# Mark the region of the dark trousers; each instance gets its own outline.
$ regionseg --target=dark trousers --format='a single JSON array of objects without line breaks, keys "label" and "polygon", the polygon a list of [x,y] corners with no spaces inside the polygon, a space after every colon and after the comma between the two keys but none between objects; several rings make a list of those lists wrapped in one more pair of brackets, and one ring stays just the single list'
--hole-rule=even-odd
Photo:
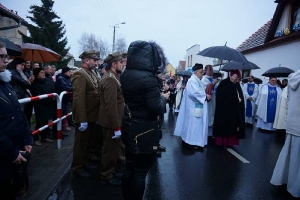
[{"label": "dark trousers", "polygon": [[4,182],[0,182],[0,199],[7,200],[12,200],[16,199],[16,196],[11,183],[9,182],[11,181],[8,181]]},{"label": "dark trousers", "polygon": [[[40,135],[42,140],[47,138],[47,130],[46,132],[47,128],[46,130],[40,132],[34,135],[33,134],[33,139],[34,141],[38,141],[39,139],[39,137]],[[36,122],[35,130],[36,130],[48,124],[48,121],[44,121],[40,122]]]},{"label": "dark trousers", "polygon": [[113,173],[116,165],[120,149],[120,145],[121,139],[111,139],[114,135],[114,131],[111,129],[103,127],[103,143],[101,159],[101,168],[100,172],[101,180],[107,180],[112,178],[113,177]]},{"label": "dark trousers", "polygon": [[122,190],[123,196],[125,200],[142,200],[144,194],[145,186],[145,181],[147,174],[149,171],[152,165],[155,155],[156,154],[134,154],[128,151],[128,150],[127,146],[125,150],[126,160],[126,168],[122,178]]},{"label": "dark trousers", "polygon": [[31,119],[33,110],[33,102],[29,102],[25,104],[24,107],[24,114],[29,124],[30,127],[31,123]]},{"label": "dark trousers", "polygon": [[78,128],[80,127],[80,123],[75,123],[75,137],[73,149],[73,159],[71,167],[73,171],[80,172],[81,172],[85,169],[83,168],[88,165],[87,161],[88,157],[90,154],[88,146],[90,140],[91,132],[92,132],[94,128],[95,122],[90,122],[92,123],[88,123],[88,128],[84,131],[79,131]]},{"label": "dark trousers", "polygon": [[103,132],[102,128],[99,124],[95,124],[94,129],[91,133],[91,139],[89,145],[90,150],[90,154],[89,157],[90,157],[94,156],[101,157],[103,142]]}]

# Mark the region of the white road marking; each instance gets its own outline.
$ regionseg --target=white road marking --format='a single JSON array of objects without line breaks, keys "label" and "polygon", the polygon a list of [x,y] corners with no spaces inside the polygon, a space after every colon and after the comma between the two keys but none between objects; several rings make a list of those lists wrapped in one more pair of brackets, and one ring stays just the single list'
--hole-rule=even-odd
[{"label": "white road marking", "polygon": [[227,148],[227,152],[228,151],[237,158],[244,163],[250,163],[250,162],[236,152],[230,148]]}]

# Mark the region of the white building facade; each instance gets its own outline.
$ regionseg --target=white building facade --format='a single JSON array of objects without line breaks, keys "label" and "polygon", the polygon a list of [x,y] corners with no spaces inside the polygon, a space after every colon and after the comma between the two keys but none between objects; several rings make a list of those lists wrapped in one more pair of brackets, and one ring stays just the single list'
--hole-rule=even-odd
[{"label": "white building facade", "polygon": [[192,70],[192,68],[196,63],[200,63],[204,66],[210,64],[211,66],[213,62],[213,58],[205,57],[198,55],[197,55],[200,51],[200,45],[196,44],[186,50],[186,57],[185,55],[186,61],[186,70]]}]

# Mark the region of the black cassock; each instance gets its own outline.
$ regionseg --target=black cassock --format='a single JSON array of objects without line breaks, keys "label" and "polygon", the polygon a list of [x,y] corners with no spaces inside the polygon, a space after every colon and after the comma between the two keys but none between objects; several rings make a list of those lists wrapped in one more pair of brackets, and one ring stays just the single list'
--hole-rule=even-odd
[{"label": "black cassock", "polygon": [[[245,109],[243,92],[239,83],[235,84],[231,82],[229,78],[221,81],[217,88],[216,95],[216,107],[213,128],[213,137],[227,137],[232,135],[236,135],[240,139],[245,139]],[[239,104],[239,97],[242,100]]]}]

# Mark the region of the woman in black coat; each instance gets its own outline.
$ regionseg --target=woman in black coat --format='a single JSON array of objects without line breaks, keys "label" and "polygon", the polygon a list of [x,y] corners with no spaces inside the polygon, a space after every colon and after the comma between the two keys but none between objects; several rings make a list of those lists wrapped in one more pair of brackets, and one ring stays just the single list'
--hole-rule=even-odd
[{"label": "woman in black coat", "polygon": [[[166,65],[166,59],[161,48],[155,42],[135,41],[129,45],[126,69],[121,76],[121,82],[123,95],[126,103],[127,104],[131,114],[131,118],[142,121],[156,121],[158,116],[164,113],[167,98],[169,97],[169,93],[161,94],[158,78],[155,74],[163,73]],[[126,112],[123,119],[122,132],[122,137],[125,145],[126,169],[122,178],[122,189],[124,200],[142,199],[143,197],[145,186],[145,179],[154,159],[155,155],[154,153],[144,154],[146,153],[134,154],[130,148],[128,143],[130,118]]]},{"label": "woman in black coat", "polygon": [[[56,111],[53,108],[54,98],[45,98],[47,99],[37,100],[39,101],[34,101],[34,107],[36,122],[35,130],[36,128],[36,130],[48,124],[48,122],[52,117]],[[45,94],[53,93],[54,91],[52,90],[50,85],[46,83],[45,78],[45,73],[43,69],[41,68],[36,68],[32,71],[35,77],[34,82],[33,82],[31,87],[32,93],[33,96],[37,96]],[[42,141],[47,142],[53,142],[53,140],[48,139],[46,130],[34,135],[33,140],[34,138],[34,144],[38,146],[42,146],[39,140],[39,135],[41,135],[41,137]]]},{"label": "woman in black coat", "polygon": [[239,83],[237,80],[241,77],[240,70],[232,70],[229,77],[226,79],[221,81],[217,89],[216,94],[216,107],[213,128],[213,134],[216,145],[226,147],[230,147],[234,145],[239,145],[239,139],[245,139],[245,109],[243,92]]},{"label": "woman in black coat", "polygon": [[[26,98],[30,96],[31,96],[31,94],[29,90],[31,85],[29,80],[26,76],[23,71],[25,63],[25,60],[24,60],[20,58],[17,58],[8,64],[7,69],[12,73],[11,82],[10,82],[13,88],[17,95],[18,99]],[[24,104],[21,104],[22,112],[24,109]]]}]

